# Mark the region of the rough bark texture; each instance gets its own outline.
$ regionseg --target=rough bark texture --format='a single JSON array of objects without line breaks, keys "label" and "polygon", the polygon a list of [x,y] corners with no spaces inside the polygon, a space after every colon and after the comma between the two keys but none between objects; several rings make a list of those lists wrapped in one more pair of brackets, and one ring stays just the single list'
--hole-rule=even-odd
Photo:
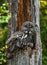
[{"label": "rough bark texture", "polygon": [[19,30],[20,29],[22,24],[27,21],[31,21],[31,16],[29,12],[29,10],[31,3],[30,5],[30,0],[18,0],[18,4],[17,17],[17,30]]},{"label": "rough bark texture", "polygon": [[[9,30],[8,31],[9,31],[9,34],[8,34],[9,36],[8,37],[10,37],[15,32],[15,30],[17,31],[17,30],[20,30],[21,29],[21,26],[24,22],[26,22],[26,21],[31,21],[31,22],[34,22],[35,21],[36,24],[38,27],[39,30],[36,32],[36,46],[35,46],[35,49],[31,49],[30,47],[27,46],[27,47],[24,47],[24,49],[19,49],[18,48],[13,52],[13,57],[11,59],[7,60],[7,65],[43,65],[41,64],[42,62],[41,62],[42,59],[41,59],[41,56],[42,56],[42,50],[41,50],[41,40],[40,40],[40,24],[39,24],[39,0],[34,0],[33,4],[34,4],[35,9],[33,8],[33,10],[35,10],[35,13],[33,13],[33,16],[35,15],[35,18],[33,18],[33,20],[32,20],[32,15],[31,16],[32,12],[31,12],[32,10],[31,10],[31,7],[32,7],[32,0],[17,0],[18,2],[15,3],[15,4],[18,3],[18,7],[16,8],[17,10],[16,12],[14,6],[12,7],[10,6],[10,9],[9,9],[11,13],[12,16],[12,19],[9,20],[9,24],[11,24],[10,26],[8,26],[9,27]],[[11,3],[10,2],[12,1],[14,1],[14,0],[10,0],[9,4],[10,3],[11,6]],[[16,15],[17,15],[17,18],[16,18]],[[17,25],[15,26],[15,25]],[[15,0],[16,1],[16,0]],[[15,5],[16,6],[16,5]],[[12,11],[11,11],[12,10]],[[16,28],[15,28],[16,27]]]}]

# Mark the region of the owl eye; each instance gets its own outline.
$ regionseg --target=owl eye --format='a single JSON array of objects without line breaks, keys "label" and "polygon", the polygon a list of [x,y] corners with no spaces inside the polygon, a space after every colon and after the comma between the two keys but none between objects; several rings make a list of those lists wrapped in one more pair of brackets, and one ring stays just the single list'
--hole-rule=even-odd
[{"label": "owl eye", "polygon": [[26,28],[29,26],[25,25],[23,26]]}]

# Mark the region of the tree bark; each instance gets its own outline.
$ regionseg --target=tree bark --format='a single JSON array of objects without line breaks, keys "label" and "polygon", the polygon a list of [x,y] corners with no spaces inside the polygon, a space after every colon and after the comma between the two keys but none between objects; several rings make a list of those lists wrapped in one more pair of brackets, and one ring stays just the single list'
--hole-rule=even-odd
[{"label": "tree bark", "polygon": [[18,0],[18,4],[17,17],[17,23],[16,27],[17,25],[17,30],[19,30],[20,29],[22,24],[26,21],[31,21],[31,14],[29,12],[30,4],[31,6],[30,0]]},{"label": "tree bark", "polygon": [[[42,61],[42,49],[41,48],[42,45],[41,45],[41,40],[40,40],[40,23],[39,23],[39,0],[34,0],[34,3],[33,3],[35,8],[34,10],[35,10],[35,22],[38,27],[36,28],[39,29],[39,30],[36,32],[36,46],[35,49],[32,49],[29,47],[28,46],[24,47],[24,49],[19,49],[18,48],[13,52],[13,57],[11,59],[7,60],[7,65],[42,65],[42,62],[41,62]],[[13,19],[15,19],[15,15],[17,15],[17,19],[13,21],[11,20],[12,21],[10,24],[12,24],[12,22],[14,23],[16,23],[16,28],[14,27],[15,26],[15,24],[13,25],[14,28],[10,31],[10,28],[13,28],[11,27],[9,28],[9,30],[11,33],[9,35],[12,34],[12,30],[15,32],[15,30],[13,30],[15,28],[17,32],[18,31],[21,30],[21,27],[23,23],[27,21],[31,21],[32,23],[31,6],[33,6],[31,5],[32,0],[18,0],[18,8],[16,12],[16,14],[15,14],[15,12],[14,12],[14,18],[13,18],[13,15],[12,16]],[[10,11],[12,13],[11,11]],[[17,21],[16,20],[17,20]],[[15,21],[16,21],[16,22]],[[10,36],[9,37],[10,37]]]}]

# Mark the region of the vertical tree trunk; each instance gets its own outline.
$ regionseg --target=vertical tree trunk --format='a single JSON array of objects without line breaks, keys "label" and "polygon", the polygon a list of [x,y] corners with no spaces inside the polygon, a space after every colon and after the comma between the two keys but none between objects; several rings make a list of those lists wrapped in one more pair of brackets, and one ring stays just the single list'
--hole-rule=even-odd
[{"label": "vertical tree trunk", "polygon": [[[33,4],[34,4],[35,9],[34,10],[35,10],[35,20],[33,20],[33,21],[35,21],[36,25],[38,26],[39,31],[36,32],[36,46],[35,49],[32,49],[30,47],[27,46],[27,47],[24,47],[24,49],[20,49],[18,48],[13,52],[13,57],[11,59],[7,60],[7,65],[43,65],[41,63],[43,63],[41,62],[41,55],[42,55],[42,52],[41,52],[41,40],[40,40],[40,25],[39,25],[39,0],[34,0]],[[24,22],[26,22],[26,21],[31,21],[32,22],[32,16],[31,13],[30,13],[31,11],[30,11],[30,8],[31,8],[32,4],[31,4],[32,0],[17,0],[18,1],[18,8],[17,10],[16,13],[15,13],[15,9],[11,9],[14,10],[14,11],[10,11],[12,15],[12,20],[11,20],[11,24],[14,24],[14,25],[10,25],[13,26],[11,27],[13,29],[10,31],[10,29],[9,30],[10,32],[14,31],[15,32],[15,29],[16,29],[16,31],[21,30],[21,26]],[[17,22],[15,18],[15,16],[17,12]],[[16,23],[16,28],[15,28],[15,23]],[[9,35],[14,33],[11,33]],[[13,14],[15,14],[13,15]],[[11,0],[10,0],[11,1]],[[14,0],[13,1],[14,1]],[[16,1],[16,0],[15,0]],[[11,3],[10,4],[11,4]],[[16,3],[15,3],[16,4]],[[11,7],[11,6],[10,6]],[[12,7],[13,8],[13,7]],[[16,21],[16,22],[15,21]],[[12,27],[13,27],[13,28]],[[9,37],[10,37],[10,36]]]},{"label": "vertical tree trunk", "polygon": [[17,17],[17,30],[19,30],[20,29],[22,24],[26,21],[31,21],[31,15],[28,10],[29,10],[30,6],[31,5],[30,0],[18,0],[18,4]]}]

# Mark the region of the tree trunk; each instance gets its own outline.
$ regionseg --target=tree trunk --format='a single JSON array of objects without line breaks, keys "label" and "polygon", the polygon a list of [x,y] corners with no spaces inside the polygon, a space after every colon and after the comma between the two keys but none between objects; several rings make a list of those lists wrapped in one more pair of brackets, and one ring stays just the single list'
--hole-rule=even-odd
[{"label": "tree trunk", "polygon": [[[36,45],[34,49],[30,49],[32,48],[27,46],[21,49],[17,48],[12,54],[13,54],[13,57],[12,58],[7,60],[7,65],[42,65],[42,61],[41,63],[42,59],[42,52],[41,48],[42,44],[41,46],[40,33],[40,29],[39,18],[39,0],[34,0],[33,5],[34,3],[35,10],[34,8],[35,14],[35,18],[33,18],[35,20],[32,20],[32,15],[31,12],[32,14],[31,10],[32,12],[31,6],[32,8],[32,0],[16,0],[14,1],[18,1],[14,4],[18,3],[18,7],[16,9],[17,9],[16,13],[15,10],[15,9],[14,9],[12,4],[12,9],[11,6],[10,4],[10,8],[14,11],[13,11],[12,12],[9,8],[10,11],[12,15],[12,18],[9,23],[12,25],[9,27],[8,25],[9,29],[10,34],[9,34],[8,38],[16,31],[22,30],[21,29],[21,27],[23,23],[27,21],[32,21],[30,22],[35,21],[35,24],[39,27],[36,29],[39,29],[36,33]],[[10,0],[9,4],[10,3],[15,0],[10,1],[12,0]],[[14,16],[18,15],[17,16],[17,17]],[[10,29],[11,27],[11,31]],[[14,41],[13,43],[15,43]],[[16,21],[16,22],[15,23],[15,21]],[[10,22],[11,22],[12,23],[10,23]],[[13,24],[14,24],[14,25],[13,26]],[[16,28],[15,29],[15,27],[16,27]]]},{"label": "tree trunk", "polygon": [[[19,30],[20,29],[22,24],[27,21],[31,21],[31,14],[29,12],[30,4],[31,6],[30,0],[18,0],[18,4],[17,17],[17,30]],[[27,6],[27,4],[28,4],[28,5]]]}]

